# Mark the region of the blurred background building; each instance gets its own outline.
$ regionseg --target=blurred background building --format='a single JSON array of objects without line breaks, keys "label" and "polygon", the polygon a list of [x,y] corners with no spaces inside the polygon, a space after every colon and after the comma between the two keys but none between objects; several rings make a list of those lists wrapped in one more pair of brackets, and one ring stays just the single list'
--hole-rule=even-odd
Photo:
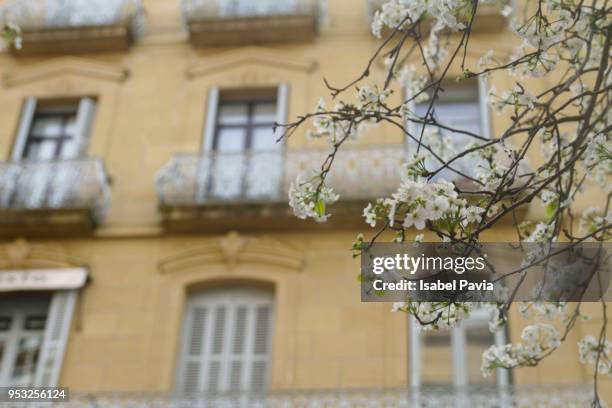
[{"label": "blurred background building", "polygon": [[[296,175],[321,165],[327,146],[298,133],[279,143],[271,126],[310,111],[327,92],[321,78],[342,86],[358,76],[380,42],[370,34],[370,19],[378,1],[354,0],[21,0],[1,2],[3,17],[23,27],[23,47],[0,53],[0,382],[0,386],[69,386],[76,403],[211,401],[213,394],[249,405],[262,399],[290,404],[403,401],[419,397],[434,404],[485,401],[516,395],[526,398],[584,401],[592,368],[578,363],[576,340],[596,328],[600,321],[580,322],[566,343],[541,366],[484,378],[480,372],[480,355],[490,344],[519,340],[523,320],[514,314],[507,333],[490,334],[486,315],[477,315],[453,331],[426,333],[416,331],[404,313],[391,313],[389,303],[360,303],[358,260],[352,260],[349,249],[357,233],[367,231],[360,212],[367,201],[388,193],[398,184],[397,167],[410,147],[396,129],[381,127],[362,140],[356,141],[339,156],[329,183],[343,195],[327,225],[296,220],[287,204],[287,188]],[[448,124],[495,135],[510,119],[490,114],[483,98],[487,84],[462,82],[449,86],[440,103]],[[483,7],[471,41],[476,59],[490,48],[510,53],[514,40],[496,6]],[[516,240],[510,224],[491,230],[488,241]],[[510,78],[493,78],[499,90],[512,83]],[[374,65],[372,77],[383,77],[384,66]],[[599,389],[609,392],[609,382]]]}]

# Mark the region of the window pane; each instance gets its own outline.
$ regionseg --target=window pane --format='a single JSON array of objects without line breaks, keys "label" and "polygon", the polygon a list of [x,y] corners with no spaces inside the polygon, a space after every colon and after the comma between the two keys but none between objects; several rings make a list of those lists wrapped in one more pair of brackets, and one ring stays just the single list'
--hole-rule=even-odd
[{"label": "window pane", "polygon": [[274,123],[276,119],[276,103],[259,103],[254,106],[253,119],[254,123]]},{"label": "window pane", "polygon": [[447,330],[441,330],[439,331],[421,331],[421,340],[422,344],[421,351],[422,376],[421,380],[423,385],[453,385],[453,373],[451,339],[451,333]]},{"label": "window pane", "polygon": [[[437,121],[441,124],[458,130],[469,131],[473,133],[480,134],[481,130],[480,121],[480,109],[478,100],[473,101],[467,101],[451,103],[437,103],[434,110]],[[429,106],[428,104],[420,104],[416,106],[416,113],[421,117],[425,115]],[[416,126],[417,134],[420,134],[421,126]],[[468,136],[464,137],[474,140]],[[444,133],[445,129],[440,131]]]},{"label": "window pane", "polygon": [[74,115],[66,119],[66,121],[64,131],[64,135],[71,138],[75,136],[76,122],[76,115]]},{"label": "window pane", "polygon": [[0,331],[7,331],[10,329],[12,320],[10,316],[0,316]]},{"label": "window pane", "polygon": [[264,151],[277,150],[281,148],[281,143],[277,143],[274,133],[271,127],[257,127],[253,129],[251,147],[252,150],[260,150]]},{"label": "window pane", "polygon": [[247,122],[248,114],[248,108],[246,104],[221,104],[219,111],[219,123],[224,125],[231,124],[244,124]]},{"label": "window pane", "polygon": [[68,158],[72,158],[76,156],[77,156],[77,151],[78,145],[77,141],[73,138],[71,138],[67,140],[64,140],[61,146],[61,149],[58,155],[59,157]]},{"label": "window pane", "polygon": [[62,136],[64,127],[63,124],[63,118],[60,116],[46,116],[42,117],[34,118],[34,122],[32,127],[31,134],[40,137],[51,137],[56,138]]},{"label": "window pane", "polygon": [[44,330],[45,326],[46,318],[46,316],[42,315],[37,315],[35,316],[26,316],[26,318],[24,324],[24,329],[27,330]]},{"label": "window pane", "polygon": [[29,385],[33,383],[35,370],[39,355],[42,339],[42,335],[38,335],[19,339],[18,349],[14,365],[12,377],[13,384],[25,385]]},{"label": "window pane", "polygon": [[56,157],[57,141],[58,140],[50,139],[48,140],[32,141],[28,146],[25,156],[26,158],[34,160],[48,160],[52,159]]},{"label": "window pane", "polygon": [[216,139],[217,137],[216,143],[215,150],[222,152],[236,152],[243,151],[245,147],[246,143],[246,133],[245,129],[241,128],[220,128],[217,132]]},{"label": "window pane", "polygon": [[[472,132],[473,133],[480,134],[481,129],[480,122],[480,109],[478,100],[472,101],[458,102],[451,104],[441,104],[436,107],[436,115],[440,123],[444,125],[455,129]],[[423,114],[425,114],[427,108],[425,107]],[[468,135],[463,137],[471,139]]]},{"label": "window pane", "polygon": [[481,370],[481,361],[483,352],[496,342],[494,336],[486,326],[480,327],[466,327],[466,354],[467,354],[466,358],[468,366],[468,378],[469,384],[486,384],[495,385],[497,381],[495,370],[490,376],[486,377],[483,376]]}]

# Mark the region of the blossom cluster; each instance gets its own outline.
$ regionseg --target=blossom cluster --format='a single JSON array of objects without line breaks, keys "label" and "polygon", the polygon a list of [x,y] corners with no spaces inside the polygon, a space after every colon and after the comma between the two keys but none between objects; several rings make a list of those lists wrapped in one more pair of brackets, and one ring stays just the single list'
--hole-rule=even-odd
[{"label": "blossom cluster", "polygon": [[392,311],[403,311],[412,315],[421,323],[420,327],[424,330],[435,330],[455,327],[458,324],[469,317],[470,313],[474,308],[476,304],[469,302],[456,303],[452,302],[397,302],[393,304]]},{"label": "blossom cluster", "polygon": [[393,228],[398,222],[404,230],[412,227],[422,231],[428,224],[434,224],[447,233],[447,237],[453,237],[470,232],[470,226],[481,222],[486,209],[476,205],[471,205],[465,198],[460,198],[454,184],[442,179],[435,181],[429,180],[423,176],[427,174],[423,156],[415,156],[412,160],[404,165],[403,170],[404,177],[397,191],[387,198],[377,200],[375,204],[369,203],[362,213],[366,221],[373,228],[379,220],[384,220]]},{"label": "blossom cluster", "polygon": [[496,368],[513,368],[525,366],[533,366],[550,352],[558,347],[561,343],[561,337],[557,329],[549,324],[538,323],[524,327],[521,336],[522,342],[517,344],[493,345],[483,353],[481,369],[484,375],[488,377]]},{"label": "blossom cluster", "polygon": [[586,364],[597,364],[598,373],[612,376],[612,342],[606,339],[602,343],[593,336],[589,335],[580,340],[578,343],[579,358],[581,363]]},{"label": "blossom cluster", "polygon": [[[338,199],[338,195],[330,188],[324,185],[322,181],[317,177],[313,177],[313,179],[304,181],[299,178],[296,181],[291,183],[289,190],[289,204],[297,217],[301,219],[312,218],[319,222],[323,222],[327,220],[329,215],[326,211],[327,205],[333,203]],[[317,180],[320,184],[315,184]]]},{"label": "blossom cluster", "polygon": [[2,26],[0,23],[0,51],[2,48],[2,39],[6,45],[13,45],[17,49],[22,49],[22,42],[21,31],[20,27],[15,24],[11,22],[5,22]]}]

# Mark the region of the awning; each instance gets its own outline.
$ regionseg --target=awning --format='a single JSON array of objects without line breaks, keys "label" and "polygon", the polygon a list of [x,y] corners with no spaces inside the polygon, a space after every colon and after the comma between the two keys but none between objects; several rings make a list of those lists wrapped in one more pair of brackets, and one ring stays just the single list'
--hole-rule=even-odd
[{"label": "awning", "polygon": [[61,269],[36,269],[14,270],[4,270],[0,271],[0,292],[27,291],[48,290],[77,289],[83,287],[87,280],[88,272],[86,268],[63,268]]}]

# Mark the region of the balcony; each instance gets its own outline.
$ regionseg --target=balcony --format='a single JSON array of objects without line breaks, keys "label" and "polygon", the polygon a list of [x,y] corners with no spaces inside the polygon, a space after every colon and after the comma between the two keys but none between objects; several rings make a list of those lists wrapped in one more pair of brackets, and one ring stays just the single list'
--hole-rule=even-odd
[{"label": "balcony", "polygon": [[12,48],[13,55],[30,56],[50,54],[93,52],[115,52],[127,50],[141,30],[143,22],[143,12],[140,0],[12,0],[6,2],[0,9],[0,20],[11,21],[22,28],[22,49]]},{"label": "balcony", "polygon": [[[474,33],[487,33],[499,31],[503,31],[508,25],[508,19],[501,14],[502,2],[497,2],[487,3],[479,2],[476,17],[471,32]],[[382,5],[389,0],[368,0],[368,6],[367,6],[369,18],[372,19],[376,11],[380,9]],[[430,25],[426,19],[423,23],[423,31],[425,32],[429,31]],[[391,33],[388,31],[383,33],[383,35]]]},{"label": "balcony", "polygon": [[[85,408],[137,407],[142,408],[175,407],[179,408],[196,407],[223,407],[227,408],[252,407],[298,407],[305,408],[338,407],[442,407],[471,406],[487,408],[500,407],[589,407],[592,400],[592,386],[568,384],[564,385],[515,386],[502,390],[485,386],[473,387],[463,390],[455,390],[445,386],[429,387],[417,392],[411,392],[404,389],[352,389],[292,390],[272,391],[264,394],[236,393],[209,395],[202,394],[190,395],[183,395],[156,393],[105,393],[95,394],[71,393],[69,402],[55,402],[54,406],[60,408],[80,407]],[[18,403],[7,403],[6,408],[23,406]]]},{"label": "balcony", "polygon": [[68,236],[85,235],[91,232],[107,208],[110,194],[107,174],[101,159],[85,158],[83,159],[50,161],[42,162],[10,162],[0,163],[0,237],[24,236]]},{"label": "balcony", "polygon": [[[312,174],[312,170],[319,168],[328,154],[328,150],[304,149],[288,151],[191,154],[176,155],[158,172],[156,186],[166,229],[181,231],[194,228],[229,227],[227,222],[235,222],[234,228],[286,226],[296,222],[287,203],[289,185],[300,174],[305,180]],[[340,202],[334,206],[330,224],[347,223],[342,214],[360,214],[365,202],[390,194],[400,184],[398,167],[405,159],[405,151],[401,145],[345,147],[336,157],[332,171],[326,180],[341,196]],[[224,218],[224,224],[217,223],[219,218]],[[341,211],[348,208],[352,211]]]},{"label": "balcony", "polygon": [[313,40],[317,32],[321,13],[318,0],[182,0],[182,7],[183,16],[193,45],[199,47],[212,46],[247,45],[280,42],[300,42]]}]

